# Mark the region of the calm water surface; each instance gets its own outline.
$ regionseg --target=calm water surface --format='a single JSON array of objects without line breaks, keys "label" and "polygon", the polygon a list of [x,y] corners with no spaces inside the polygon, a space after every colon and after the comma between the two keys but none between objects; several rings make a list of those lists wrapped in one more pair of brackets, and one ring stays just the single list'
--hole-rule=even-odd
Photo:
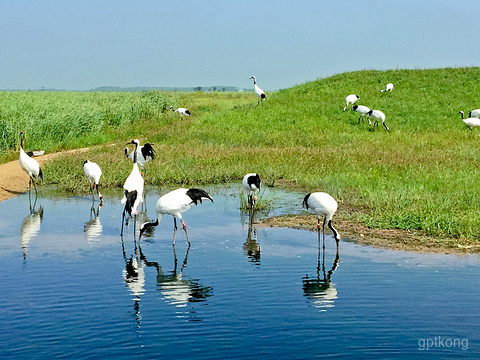
[{"label": "calm water surface", "polygon": [[[337,256],[333,237],[327,236],[325,253],[319,252],[317,233],[290,229],[248,227],[248,216],[239,212],[239,188],[235,186],[207,187],[215,200],[192,208],[184,215],[192,245],[188,248],[183,230],[177,232],[176,248],[172,248],[173,222],[170,216],[165,216],[160,225],[139,242],[134,240],[134,221],[126,227],[123,241],[120,236],[122,208],[120,202],[121,190],[105,192],[105,202],[103,208],[91,210],[91,197],[39,197],[36,206],[37,214],[30,215],[27,194],[0,203],[0,253],[1,257],[0,354],[1,358],[95,358],[113,356],[118,358],[207,359],[243,358],[284,359],[310,359],[315,357],[350,358],[480,358],[480,291],[479,287],[480,261],[478,256],[426,255],[377,249],[342,241]],[[275,209],[271,214],[300,213],[303,194],[268,189],[263,196],[272,200]],[[155,203],[161,191],[149,189],[143,221],[155,217]]]}]

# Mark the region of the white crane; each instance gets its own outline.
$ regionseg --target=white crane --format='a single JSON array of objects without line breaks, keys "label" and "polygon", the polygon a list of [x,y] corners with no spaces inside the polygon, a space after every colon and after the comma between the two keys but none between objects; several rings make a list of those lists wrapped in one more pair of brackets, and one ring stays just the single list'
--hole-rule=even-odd
[{"label": "white crane", "polygon": [[332,230],[338,248],[339,241],[341,238],[340,234],[337,231],[332,225],[332,218],[336,211],[338,205],[336,200],[330,195],[326,193],[322,192],[314,192],[306,195],[303,201],[303,206],[308,210],[312,210],[316,214],[318,222],[317,227],[318,232],[320,233],[320,220],[322,216],[324,216],[323,227],[323,236],[325,239],[325,224],[327,223],[329,228]]},{"label": "white crane", "polygon": [[464,115],[463,111],[459,111],[460,115],[461,113],[462,121],[468,126],[469,126],[472,133],[473,135],[473,127],[480,127],[480,119],[476,117],[471,117],[464,119]]},{"label": "white crane", "polygon": [[359,98],[359,96],[355,94],[350,94],[345,98],[346,104],[346,105],[343,109],[343,111],[345,111],[347,107],[351,104],[352,106]]},{"label": "white crane", "polygon": [[388,83],[386,86],[386,88],[381,90],[381,92],[392,91],[394,86],[393,83]]},{"label": "white crane", "polygon": [[[142,146],[138,145],[138,147],[136,147],[137,161],[138,164],[142,169],[145,173],[145,167],[146,163],[154,159],[155,157],[155,152],[150,143],[146,143]],[[129,153],[129,148],[125,146],[124,153],[127,159],[129,159],[133,162],[134,158],[134,154],[135,150],[134,150]]]},{"label": "white crane", "polygon": [[86,160],[83,165],[83,169],[86,176],[90,183],[90,185],[93,201],[95,201],[94,194],[94,190],[95,188],[98,195],[100,201],[103,202],[103,197],[99,190],[98,186],[100,177],[102,174],[102,172],[98,164],[90,161]]},{"label": "white crane", "polygon": [[[43,174],[38,162],[32,158],[27,155],[23,148],[24,134],[22,130],[20,133],[20,149],[19,162],[20,166],[25,172],[29,177],[29,200],[30,198],[31,186],[33,182],[35,193],[35,200],[37,196],[36,180],[41,181],[43,180]],[[35,206],[30,210],[34,210]]]},{"label": "white crane", "polygon": [[469,117],[469,118],[476,117],[476,118],[480,118],[480,109],[475,109],[471,111],[470,110]]},{"label": "white crane", "polygon": [[388,126],[385,123],[385,115],[382,111],[378,110],[370,110],[368,113],[367,119],[369,120],[369,124],[371,124],[370,119],[368,118],[372,117],[375,119],[374,126],[376,125],[378,128],[378,120],[381,119],[382,121],[383,126],[387,129],[385,130],[389,130]]},{"label": "white crane", "polygon": [[259,103],[264,100],[266,99],[266,95],[264,91],[257,85],[256,81],[256,77],[254,76],[253,76],[249,79],[253,79],[254,85],[254,89],[256,94],[259,99]]},{"label": "white crane", "polygon": [[170,106],[170,109],[175,112],[178,112],[182,118],[184,114],[186,116],[191,116],[191,112],[187,109],[182,107],[179,107],[179,108],[175,110],[173,106]]},{"label": "white crane", "polygon": [[140,227],[140,239],[142,234],[148,227],[157,226],[160,222],[164,214],[172,215],[174,222],[174,226],[173,245],[175,245],[175,239],[177,228],[176,218],[180,219],[189,245],[190,243],[185,222],[183,221],[182,214],[189,209],[194,204],[202,203],[202,200],[209,200],[213,201],[212,197],[205,191],[201,189],[193,188],[188,189],[186,188],[179,188],[168,193],[160,197],[157,202],[156,207],[157,218],[156,221],[143,223]]},{"label": "white crane", "polygon": [[253,208],[257,199],[256,193],[260,191],[261,181],[260,176],[256,173],[249,173],[244,176],[242,183],[244,190],[245,193],[248,197],[248,203],[251,208]]},{"label": "white crane", "polygon": [[[363,122],[363,117],[369,113],[370,112],[370,108],[367,107],[362,105],[356,105],[352,107],[352,110],[360,114],[360,116],[358,120],[358,124],[359,123],[361,119]],[[371,125],[370,119],[369,121],[369,125]],[[368,116],[367,117],[368,119]]]},{"label": "white crane", "polygon": [[[127,178],[123,186],[124,190],[124,195],[121,201],[125,206],[122,217],[122,221],[121,236],[123,236],[123,228],[125,216],[126,211],[130,216],[134,216],[136,221],[136,216],[138,212],[138,207],[140,203],[143,203],[143,198],[144,180],[140,172],[137,162],[137,153],[136,151],[139,145],[139,139],[134,139],[131,143],[135,145],[134,157],[132,170],[130,174]],[[135,235],[135,229],[134,232]]]}]

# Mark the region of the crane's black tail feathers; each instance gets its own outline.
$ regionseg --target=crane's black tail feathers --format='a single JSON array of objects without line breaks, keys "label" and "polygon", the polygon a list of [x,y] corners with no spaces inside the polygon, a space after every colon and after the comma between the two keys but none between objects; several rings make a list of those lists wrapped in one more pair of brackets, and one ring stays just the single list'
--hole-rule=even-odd
[{"label": "crane's black tail feathers", "polygon": [[202,203],[202,200],[207,199],[211,200],[213,203],[213,200],[211,196],[206,192],[204,190],[195,188],[192,188],[188,190],[186,194],[190,197],[195,204],[196,206],[198,203],[198,202]]},{"label": "crane's black tail feathers", "polygon": [[147,157],[149,157],[153,160],[155,157],[154,150],[151,145],[150,143],[145,143],[143,146],[141,151],[144,158],[147,159]]},{"label": "crane's black tail feathers", "polygon": [[131,217],[132,215],[132,209],[137,198],[137,194],[138,195],[136,190],[130,192],[126,191],[125,190],[125,195],[127,199],[125,205],[125,209]]}]

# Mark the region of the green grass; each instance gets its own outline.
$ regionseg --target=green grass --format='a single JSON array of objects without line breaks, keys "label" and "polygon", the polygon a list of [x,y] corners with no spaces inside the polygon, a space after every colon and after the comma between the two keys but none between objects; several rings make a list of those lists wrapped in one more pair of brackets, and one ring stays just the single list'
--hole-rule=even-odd
[{"label": "green grass", "polygon": [[[25,130],[27,147],[51,151],[96,145],[89,152],[62,157],[47,164],[44,170],[45,183],[61,187],[68,191],[88,191],[81,166],[86,157],[100,164],[103,171],[102,182],[103,186],[121,186],[131,169],[131,164],[122,158],[124,144],[134,137],[154,143],[158,158],[148,166],[145,183],[158,186],[193,185],[239,181],[246,172],[259,171],[264,182],[273,185],[281,182],[308,191],[327,191],[339,200],[339,216],[361,222],[371,227],[404,229],[444,238],[459,238],[473,242],[480,240],[480,200],[477,195],[480,182],[479,157],[480,129],[474,129],[473,135],[460,119],[459,110],[468,111],[479,107],[480,68],[451,68],[427,70],[360,71],[337,75],[267,94],[267,100],[259,106],[253,93],[167,93],[157,92],[135,93],[0,93],[1,162],[15,157],[19,130]],[[359,103],[386,113],[386,124],[392,129],[387,132],[380,124],[378,128],[369,127],[367,122],[357,124],[358,115],[351,111],[343,111],[345,96],[352,93],[360,95]],[[194,116],[182,119],[168,109],[168,105],[188,107]],[[393,82],[395,87],[392,93],[380,93],[387,82]]]}]

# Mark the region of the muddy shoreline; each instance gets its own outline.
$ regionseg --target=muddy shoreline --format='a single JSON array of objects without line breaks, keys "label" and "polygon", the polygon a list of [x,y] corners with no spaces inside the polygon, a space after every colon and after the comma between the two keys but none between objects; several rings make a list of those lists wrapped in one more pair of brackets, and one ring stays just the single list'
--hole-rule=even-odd
[{"label": "muddy shoreline", "polygon": [[[344,220],[337,218],[335,221],[335,226],[344,240],[364,245],[387,249],[418,252],[421,253],[465,254],[480,253],[480,245],[470,243],[456,239],[441,239],[435,238],[409,231],[393,229],[374,229],[348,220]],[[286,227],[313,231],[317,231],[316,225],[317,221],[315,215],[286,215],[284,216],[273,217],[260,220],[257,225],[265,227]],[[331,233],[327,227],[326,233]]]}]

